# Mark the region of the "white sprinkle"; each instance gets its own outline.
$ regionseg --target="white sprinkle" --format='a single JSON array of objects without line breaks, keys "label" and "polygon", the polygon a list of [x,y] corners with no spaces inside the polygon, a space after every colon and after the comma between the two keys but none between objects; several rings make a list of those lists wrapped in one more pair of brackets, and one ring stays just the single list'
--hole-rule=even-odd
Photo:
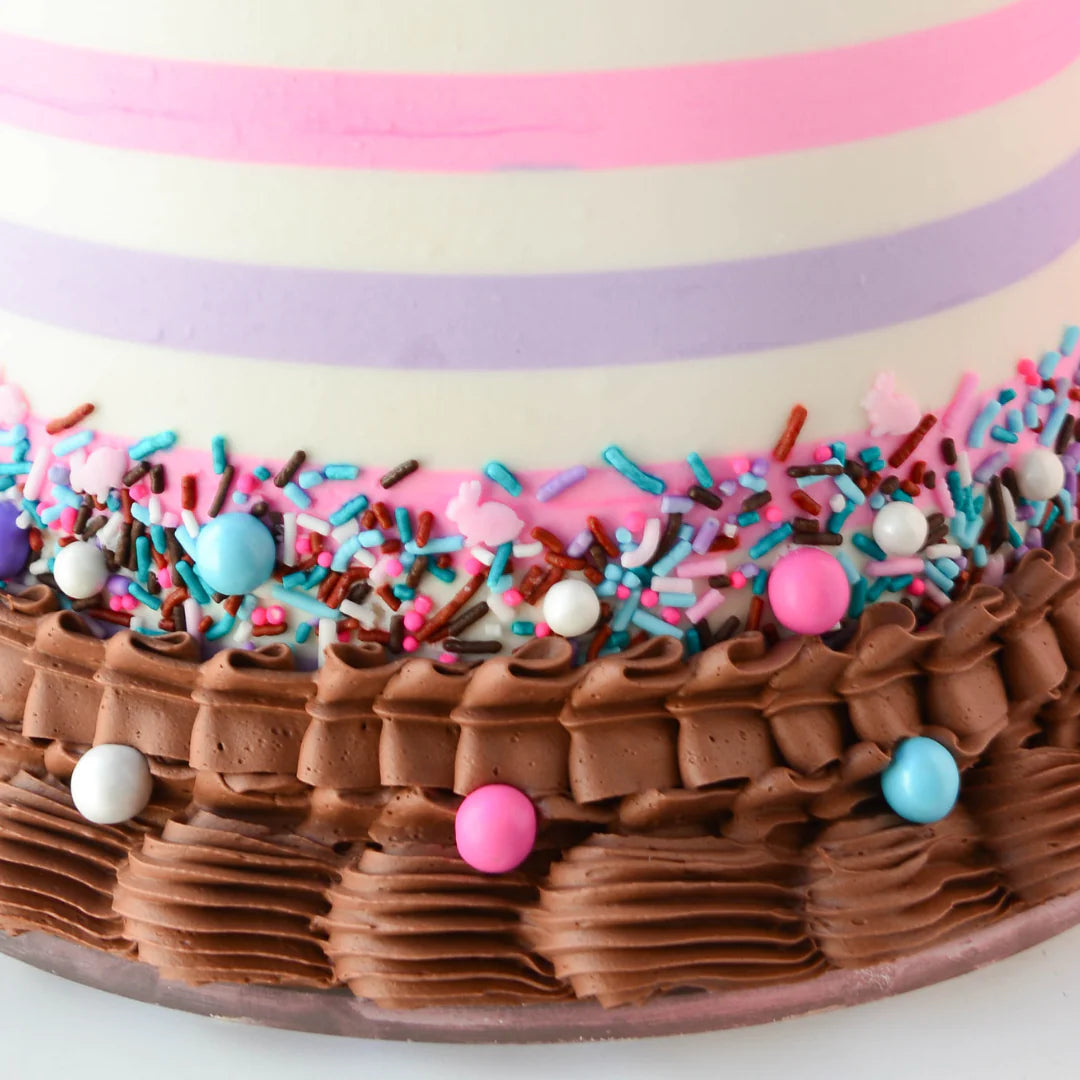
[{"label": "white sprinkle", "polygon": [[48,466],[52,456],[51,451],[51,446],[42,446],[35,457],[24,485],[23,494],[26,499],[35,500],[39,498],[48,470]]},{"label": "white sprinkle", "polygon": [[733,537],[737,536],[738,530],[738,526],[734,523],[729,522],[724,525],[722,530],[725,536],[729,537]]},{"label": "white sprinkle", "polygon": [[104,548],[115,551],[124,523],[122,513],[116,512],[109,519],[98,534],[99,541]]},{"label": "white sprinkle", "polygon": [[139,615],[132,615],[129,625],[129,629],[133,632],[148,628],[147,627],[145,619]]},{"label": "white sprinkle", "polygon": [[197,537],[200,528],[198,520],[194,512],[188,508],[181,511],[181,521],[189,536],[193,539]]},{"label": "white sprinkle", "polygon": [[1017,521],[1015,501],[1012,494],[1008,488],[1003,485],[1001,490],[1006,516],[1008,522],[1015,525]]},{"label": "white sprinkle", "polygon": [[543,544],[538,541],[515,544],[513,547],[512,552],[515,558],[530,558],[540,554],[543,549]]},{"label": "white sprinkle", "polygon": [[669,592],[678,593],[690,593],[694,591],[694,582],[688,578],[682,577],[658,577],[651,580],[649,587],[657,593]]},{"label": "white sprinkle", "polygon": [[252,633],[252,623],[248,620],[243,620],[237,624],[232,632],[232,636],[235,643],[242,645],[251,639]]},{"label": "white sprinkle", "polygon": [[478,546],[470,549],[470,554],[483,565],[490,567],[494,559],[494,553],[482,546]]},{"label": "white sprinkle", "polygon": [[198,626],[203,616],[202,610],[198,602],[194,598],[190,598],[183,602],[183,609],[187,633],[199,640],[201,636]]},{"label": "white sprinkle", "polygon": [[29,514],[24,511],[19,514],[16,519],[16,526],[20,529],[25,531],[30,528],[32,524],[32,520]]},{"label": "white sprinkle", "polygon": [[315,532],[323,536],[330,535],[332,528],[329,522],[310,514],[305,513],[301,513],[296,516],[297,525],[310,531]]},{"label": "white sprinkle", "polygon": [[846,508],[847,502],[846,498],[842,494],[836,493],[830,497],[829,502],[830,510],[836,513],[840,513]]},{"label": "white sprinkle", "polygon": [[49,561],[45,557],[34,561],[27,568],[29,573],[34,576],[40,576],[48,573],[49,567]]},{"label": "white sprinkle", "polygon": [[285,512],[283,518],[282,561],[283,565],[291,567],[295,565],[296,559],[297,515],[293,512]]},{"label": "white sprinkle", "polygon": [[339,606],[339,610],[346,616],[363,622],[368,619],[368,613],[362,605],[349,599],[344,599]]},{"label": "white sprinkle", "polygon": [[320,668],[325,662],[325,655],[326,649],[337,641],[337,625],[335,620],[327,618],[320,618],[318,624],[318,661]]},{"label": "white sprinkle", "polygon": [[339,545],[353,536],[358,534],[359,530],[359,524],[356,518],[352,518],[341,525],[334,528],[330,534],[331,538]]},{"label": "white sprinkle", "polygon": [[162,508],[160,496],[151,493],[148,500],[148,511],[149,519],[151,524],[162,524]]},{"label": "white sprinkle", "polygon": [[927,547],[922,554],[927,558],[931,560],[942,558],[954,558],[962,556],[963,552],[959,545],[953,544],[935,544]]},{"label": "white sprinkle", "polygon": [[958,451],[957,458],[956,468],[960,478],[961,485],[965,487],[972,485],[972,475],[969,456],[966,451]]}]

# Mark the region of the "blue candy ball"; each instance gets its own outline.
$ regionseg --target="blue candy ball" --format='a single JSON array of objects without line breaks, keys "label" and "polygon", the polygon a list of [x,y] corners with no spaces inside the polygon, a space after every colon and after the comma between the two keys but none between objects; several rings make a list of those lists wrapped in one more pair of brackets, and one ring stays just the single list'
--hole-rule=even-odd
[{"label": "blue candy ball", "polygon": [[273,575],[276,559],[276,546],[272,533],[260,520],[250,514],[236,512],[223,514],[210,520],[200,529],[196,541],[196,571],[212,590],[228,595],[238,595],[250,592],[267,581]]},{"label": "blue candy ball", "polygon": [[893,760],[884,772],[881,779],[883,795],[894,812],[909,821],[925,824],[936,822],[947,816],[957,801],[960,782],[959,770],[950,752],[940,743],[926,737],[913,737],[902,742],[894,753]]},{"label": "blue candy ball", "polygon": [[0,578],[6,579],[20,574],[26,565],[30,554],[29,536],[27,531],[20,528],[16,523],[21,510],[17,503],[9,501],[0,503]]}]

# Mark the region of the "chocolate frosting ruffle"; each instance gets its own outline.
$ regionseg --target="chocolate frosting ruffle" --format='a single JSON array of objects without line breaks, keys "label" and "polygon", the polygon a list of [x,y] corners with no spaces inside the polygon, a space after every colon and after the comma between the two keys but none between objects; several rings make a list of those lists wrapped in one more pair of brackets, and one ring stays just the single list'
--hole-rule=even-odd
[{"label": "chocolate frosting ruffle", "polygon": [[331,852],[296,836],[281,836],[254,824],[227,820],[198,812],[189,819],[169,821],[160,837],[148,836],[119,871],[114,910],[122,917],[126,934],[137,946],[139,958],[157,967],[164,977],[192,983],[233,982],[326,988],[335,981],[313,921],[326,911],[326,894],[334,874]]},{"label": "chocolate frosting ruffle", "polygon": [[522,873],[486,876],[469,869],[451,850],[435,848],[423,852],[403,854],[367,850],[330,891],[331,911],[318,923],[327,933],[326,950],[340,976],[358,996],[368,998],[385,1008],[413,1008],[438,1005],[503,1004],[556,1000],[568,994],[551,972],[550,964],[531,951],[523,938],[520,913],[535,902],[536,888]]},{"label": "chocolate frosting ruffle", "polygon": [[863,967],[923,949],[945,938],[971,931],[1002,914],[1008,899],[999,874],[980,845],[972,821],[961,808],[934,825],[911,825],[890,814],[856,817],[828,826],[812,847],[805,911],[811,933],[830,962],[839,967]]},{"label": "chocolate frosting ruffle", "polygon": [[0,926],[9,933],[42,930],[71,941],[115,953],[130,954],[135,950],[113,905],[117,872],[137,834],[126,828],[96,825],[86,821],[74,807],[67,789],[57,782],[19,773],[9,781],[0,783]]},{"label": "chocolate frosting ruffle", "polygon": [[823,958],[808,935],[800,908],[799,866],[759,845],[745,845],[723,838],[665,838],[630,836],[597,836],[570,851],[554,866],[540,891],[539,906],[526,912],[526,922],[540,952],[553,961],[556,975],[570,983],[577,998],[596,998],[607,1007],[644,1001],[655,993],[674,988],[720,989],[807,978],[824,968]]},{"label": "chocolate frosting ruffle", "polygon": [[33,646],[41,618],[57,609],[56,594],[44,584],[35,584],[19,595],[0,593],[0,728],[20,729],[27,697],[34,672],[27,664],[27,657]]}]

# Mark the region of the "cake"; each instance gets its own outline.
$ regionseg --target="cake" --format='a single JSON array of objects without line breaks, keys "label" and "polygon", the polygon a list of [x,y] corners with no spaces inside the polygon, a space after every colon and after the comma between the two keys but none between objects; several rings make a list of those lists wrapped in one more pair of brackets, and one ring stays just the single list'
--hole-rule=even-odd
[{"label": "cake", "polygon": [[50,934],[156,968],[163,980],[348,990],[383,1007],[534,1005],[577,999],[631,1008],[659,994],[785,984],[916,954],[1080,889],[1080,533],[1076,521],[1080,367],[1080,6],[1073,0],[909,0],[905,5],[748,0],[457,1],[265,0],[24,0],[0,13],[0,930]]}]

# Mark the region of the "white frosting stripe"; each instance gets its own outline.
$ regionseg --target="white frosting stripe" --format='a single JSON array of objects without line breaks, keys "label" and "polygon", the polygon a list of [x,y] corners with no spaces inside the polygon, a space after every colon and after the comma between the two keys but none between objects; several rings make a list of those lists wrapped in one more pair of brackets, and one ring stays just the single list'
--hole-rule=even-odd
[{"label": "white frosting stripe", "polygon": [[[1023,187],[1060,165],[1075,149],[1070,125],[1046,119],[1080,114],[1080,63],[1053,80],[992,110],[893,137],[796,154],[693,167],[582,173],[399,174],[227,164],[95,147],[0,127],[0,219],[77,238],[134,249],[233,262],[347,270],[453,274],[600,271],[629,267],[687,265],[817,247],[895,231],[945,218]],[[717,215],[716,206],[738,206],[737,216]]]},{"label": "white frosting stripe", "polygon": [[7,0],[0,7],[0,29],[65,44],[133,55],[261,66],[396,72],[486,72],[567,71],[688,64],[834,48],[939,26],[1007,6],[1012,0],[834,0],[824,4],[783,0],[551,0],[533,4],[492,0],[183,0]]}]

